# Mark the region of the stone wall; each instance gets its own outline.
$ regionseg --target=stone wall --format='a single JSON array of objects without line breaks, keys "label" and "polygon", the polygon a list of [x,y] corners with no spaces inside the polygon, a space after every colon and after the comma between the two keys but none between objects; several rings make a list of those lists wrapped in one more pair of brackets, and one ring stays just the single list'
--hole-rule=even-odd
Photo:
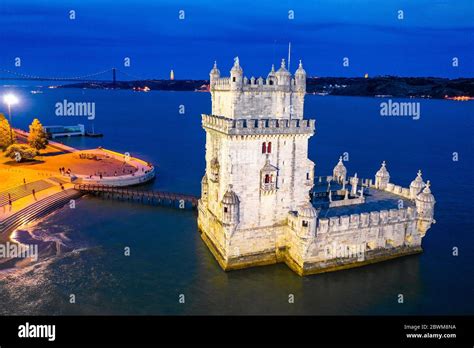
[{"label": "stone wall", "polygon": [[255,118],[259,117],[270,118],[302,119],[304,112],[304,92],[296,91],[288,86],[272,85],[262,83],[258,85],[258,79],[252,84],[250,80],[238,90],[231,90],[229,78],[220,78],[216,83],[211,90],[212,106],[212,114],[232,118]]},{"label": "stone wall", "polygon": [[[219,163],[221,175],[218,182],[209,181],[208,205],[211,212],[220,218],[222,215],[220,202],[228,187],[232,184],[232,189],[240,199],[240,229],[254,228],[284,223],[288,211],[296,209],[298,205],[308,201],[309,190],[312,188],[313,162],[307,159],[307,142],[310,134],[296,135],[269,134],[241,137],[237,136],[229,137],[208,128],[206,146],[206,172],[211,172],[211,163],[215,158]],[[271,165],[277,168],[276,181],[276,190],[269,192],[261,190],[261,178],[260,173],[268,158]],[[272,143],[272,152],[268,154],[262,154],[262,142]]]}]

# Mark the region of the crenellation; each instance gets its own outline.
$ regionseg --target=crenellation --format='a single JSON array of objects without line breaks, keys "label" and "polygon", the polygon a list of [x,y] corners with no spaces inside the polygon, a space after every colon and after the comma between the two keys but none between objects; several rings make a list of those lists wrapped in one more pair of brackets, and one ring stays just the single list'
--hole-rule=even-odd
[{"label": "crenellation", "polygon": [[360,225],[361,227],[365,227],[369,226],[369,213],[361,213],[360,216]]},{"label": "crenellation", "polygon": [[405,188],[403,187],[401,192],[401,196],[402,196],[409,199],[410,197],[410,190],[409,188]]},{"label": "crenellation", "polygon": [[318,233],[344,232],[344,231],[360,229],[370,227],[381,227],[390,225],[394,223],[403,222],[414,221],[416,217],[413,213],[413,208],[411,207],[400,209],[395,209],[367,212],[356,214],[346,215],[330,217],[331,218],[318,218]]},{"label": "crenellation", "polygon": [[360,215],[358,214],[351,214],[350,217],[350,225],[348,225],[352,228],[355,228],[359,226]]},{"label": "crenellation", "polygon": [[370,212],[370,225],[373,226],[378,226],[380,221],[380,212],[378,211],[374,211]]},{"label": "crenellation", "polygon": [[389,212],[389,222],[397,222],[399,219],[399,210],[397,209],[390,209]]},{"label": "crenellation", "polygon": [[330,217],[329,220],[329,226],[330,230],[335,230],[339,228],[340,224],[340,217]]},{"label": "crenellation", "polygon": [[230,135],[253,135],[257,133],[260,134],[287,134],[291,135],[302,134],[314,135],[315,125],[315,120],[290,120],[290,121],[282,119],[230,119],[218,116],[208,115],[202,115],[202,123],[203,127],[215,130]]},{"label": "crenellation", "polygon": [[318,224],[317,233],[325,233],[329,231],[329,219],[327,218],[322,218],[318,219]]},{"label": "crenellation", "polygon": [[379,220],[381,224],[386,224],[388,221],[388,211],[386,210],[381,210],[380,213],[380,220]]},{"label": "crenellation", "polygon": [[343,230],[349,229],[349,228],[351,221],[351,216],[344,215],[339,217],[339,221],[338,226],[337,224],[338,229]]}]

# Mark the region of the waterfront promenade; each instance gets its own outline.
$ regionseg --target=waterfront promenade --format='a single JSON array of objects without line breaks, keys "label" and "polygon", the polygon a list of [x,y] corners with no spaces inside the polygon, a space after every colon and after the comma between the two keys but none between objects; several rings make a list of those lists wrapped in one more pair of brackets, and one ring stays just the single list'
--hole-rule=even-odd
[{"label": "waterfront promenade", "polygon": [[[126,154],[122,154],[109,150],[101,148],[86,150],[79,150],[51,141],[47,148],[34,161],[18,163],[0,154],[0,242],[8,241],[11,228],[18,228],[18,223],[25,224],[32,221],[43,213],[49,213],[51,207],[57,208],[59,203],[63,205],[69,202],[68,198],[79,197],[83,193],[73,188],[78,184],[92,184],[113,187],[125,187],[144,183],[151,180],[155,177],[155,169],[151,164]],[[25,132],[17,131],[18,137],[23,138],[27,136]]]}]

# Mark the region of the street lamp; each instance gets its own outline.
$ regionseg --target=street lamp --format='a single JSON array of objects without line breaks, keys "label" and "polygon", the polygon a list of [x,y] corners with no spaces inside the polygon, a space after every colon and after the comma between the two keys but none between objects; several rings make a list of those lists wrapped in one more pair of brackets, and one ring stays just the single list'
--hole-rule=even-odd
[{"label": "street lamp", "polygon": [[6,104],[7,104],[8,108],[9,117],[10,129],[10,140],[12,144],[13,142],[13,136],[12,125],[11,110],[11,106],[17,104],[19,101],[17,97],[15,95],[11,94],[6,94],[3,99]]}]

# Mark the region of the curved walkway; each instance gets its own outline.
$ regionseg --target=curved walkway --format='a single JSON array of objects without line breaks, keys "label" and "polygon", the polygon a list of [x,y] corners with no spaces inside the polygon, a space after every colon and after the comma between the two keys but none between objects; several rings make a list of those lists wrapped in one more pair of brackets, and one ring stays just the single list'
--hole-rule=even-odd
[{"label": "curved walkway", "polygon": [[71,183],[78,184],[100,185],[104,186],[121,187],[137,185],[153,180],[155,176],[155,170],[154,166],[147,162],[127,155],[118,153],[107,149],[101,148],[97,149],[80,151],[82,153],[91,155],[104,156],[124,163],[135,168],[135,172],[116,176],[108,176],[88,175],[72,173],[63,177],[69,179]]},{"label": "curved walkway", "polygon": [[[44,179],[35,181],[22,185],[18,185],[0,193],[0,242],[8,240],[11,231],[38,218],[46,215],[63,206],[74,198],[80,197],[83,193],[74,189],[74,184],[80,183],[95,184],[112,187],[122,187],[135,185],[144,183],[151,180],[155,177],[155,170],[153,166],[145,161],[122,154],[101,148],[97,149],[80,151],[75,149],[64,149],[70,152],[79,152],[95,154],[123,162],[135,168],[135,172],[124,175],[113,176],[93,177],[85,175],[72,173],[68,175],[59,176],[50,171],[46,176],[42,174]],[[9,192],[12,203],[10,206],[8,196]],[[36,194],[32,194],[34,188]],[[23,172],[18,168],[19,173]],[[44,171],[38,170],[39,173]]]}]

